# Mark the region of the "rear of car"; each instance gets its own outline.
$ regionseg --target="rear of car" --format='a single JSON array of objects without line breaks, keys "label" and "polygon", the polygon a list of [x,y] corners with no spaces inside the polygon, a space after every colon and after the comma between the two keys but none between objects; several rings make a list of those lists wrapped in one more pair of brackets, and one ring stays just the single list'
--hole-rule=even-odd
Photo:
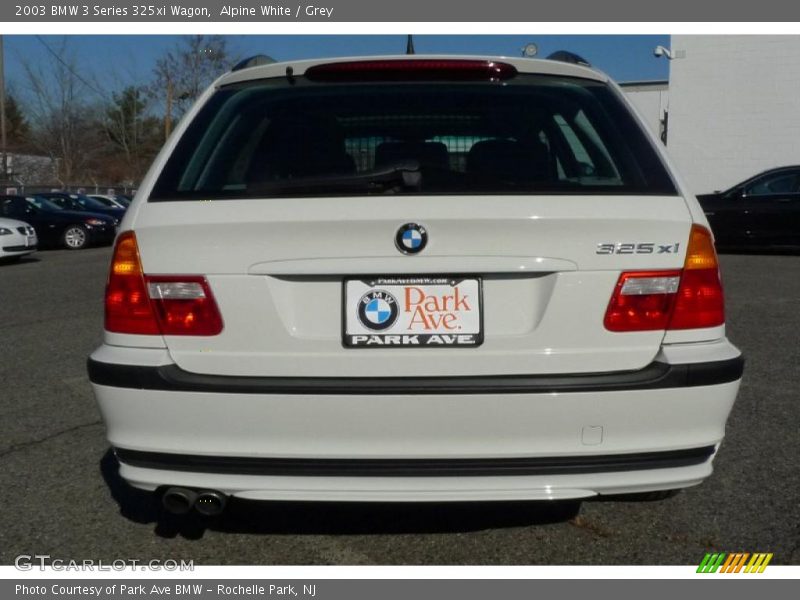
[{"label": "rear of car", "polygon": [[107,286],[105,343],[89,357],[89,373],[123,477],[137,488],[179,491],[187,509],[203,490],[250,499],[392,501],[563,499],[680,488],[699,483],[709,475],[742,374],[742,357],[725,337],[722,288],[713,243],[703,213],[675,176],[663,152],[607,77],[589,68],[554,61],[420,56],[264,65],[228,73],[206,92],[158,157],[121,225]]},{"label": "rear of car", "polygon": [[32,253],[36,251],[38,244],[38,240],[34,228],[24,222],[10,219],[0,218],[0,260],[5,259],[15,259]]}]

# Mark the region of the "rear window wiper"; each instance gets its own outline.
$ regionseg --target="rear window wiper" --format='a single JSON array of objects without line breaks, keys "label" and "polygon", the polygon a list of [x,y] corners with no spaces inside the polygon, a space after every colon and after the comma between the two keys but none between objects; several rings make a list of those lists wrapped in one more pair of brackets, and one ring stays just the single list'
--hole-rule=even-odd
[{"label": "rear window wiper", "polygon": [[247,185],[247,195],[264,194],[301,194],[322,191],[328,191],[340,193],[395,193],[407,190],[418,190],[421,185],[420,163],[414,160],[406,160],[358,173],[275,180],[255,183]]}]

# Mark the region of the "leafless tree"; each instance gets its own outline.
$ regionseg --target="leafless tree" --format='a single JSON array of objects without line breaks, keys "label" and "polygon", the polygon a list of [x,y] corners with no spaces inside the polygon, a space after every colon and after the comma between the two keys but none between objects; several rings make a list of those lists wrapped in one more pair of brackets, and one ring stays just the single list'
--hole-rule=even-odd
[{"label": "leafless tree", "polygon": [[93,124],[97,109],[91,105],[98,103],[97,92],[84,74],[79,74],[77,62],[65,37],[60,42],[47,46],[50,51],[49,59],[35,64],[23,59],[23,65],[29,91],[27,109],[31,124],[31,141],[34,148],[40,153],[48,156],[59,165],[59,177],[61,185],[69,185],[76,182],[79,177],[87,175],[86,171],[98,147],[98,130]]},{"label": "leafless tree", "polygon": [[173,119],[179,119],[209,84],[217,77],[230,67],[234,59],[229,53],[226,38],[215,35],[210,36],[197,35],[184,37],[171,49],[165,52],[157,61],[154,70],[154,80],[150,87],[152,97],[164,100],[165,134],[169,135]]},{"label": "leafless tree", "polygon": [[160,147],[162,139],[160,133],[160,120],[149,112],[147,97],[140,87],[128,86],[118,92],[112,93],[112,99],[106,104],[104,129],[109,143],[107,167],[114,167],[113,177],[107,181],[139,181]]}]

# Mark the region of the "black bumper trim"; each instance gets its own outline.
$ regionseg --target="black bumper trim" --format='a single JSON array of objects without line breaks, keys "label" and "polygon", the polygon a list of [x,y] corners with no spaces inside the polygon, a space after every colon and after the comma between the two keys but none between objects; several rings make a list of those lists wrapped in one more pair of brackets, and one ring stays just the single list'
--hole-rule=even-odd
[{"label": "black bumper trim", "polygon": [[33,251],[37,250],[37,245],[30,246],[24,245],[17,245],[15,246],[6,246],[2,248],[3,251],[12,252],[16,252]]},{"label": "black bumper trim", "polygon": [[715,385],[736,381],[743,375],[744,359],[740,356],[729,360],[674,365],[655,361],[641,370],[604,373],[549,375],[508,375],[440,377],[255,377],[208,375],[188,372],[173,364],[156,367],[114,364],[89,359],[87,366],[90,382],[112,387],[164,391],[257,394],[353,395],[464,394],[497,394],[591,392],[659,389]]},{"label": "black bumper trim", "polygon": [[706,462],[714,453],[714,445],[699,448],[630,454],[517,458],[433,459],[305,459],[205,456],[137,451],[115,448],[116,456],[120,462],[133,467],[161,470],[237,475],[284,476],[338,476],[409,477],[432,476],[508,476],[567,475],[675,468],[697,465]]}]

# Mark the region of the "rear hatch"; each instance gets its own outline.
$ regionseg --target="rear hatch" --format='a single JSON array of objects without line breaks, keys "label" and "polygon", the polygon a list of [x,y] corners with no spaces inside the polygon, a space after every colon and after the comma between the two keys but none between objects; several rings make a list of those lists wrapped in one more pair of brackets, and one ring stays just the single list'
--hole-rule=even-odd
[{"label": "rear hatch", "polygon": [[465,66],[405,61],[404,71],[384,61],[364,67],[318,69],[303,76],[260,79],[223,86],[195,114],[136,215],[134,225],[144,272],[150,275],[204,275],[222,316],[223,329],[214,336],[167,335],[164,340],[175,363],[190,372],[242,376],[444,376],[607,372],[638,369],[654,360],[665,331],[610,332],[603,324],[606,310],[622,270],[680,270],[691,223],[689,212],[653,146],[616,93],[597,78],[522,73]]}]

